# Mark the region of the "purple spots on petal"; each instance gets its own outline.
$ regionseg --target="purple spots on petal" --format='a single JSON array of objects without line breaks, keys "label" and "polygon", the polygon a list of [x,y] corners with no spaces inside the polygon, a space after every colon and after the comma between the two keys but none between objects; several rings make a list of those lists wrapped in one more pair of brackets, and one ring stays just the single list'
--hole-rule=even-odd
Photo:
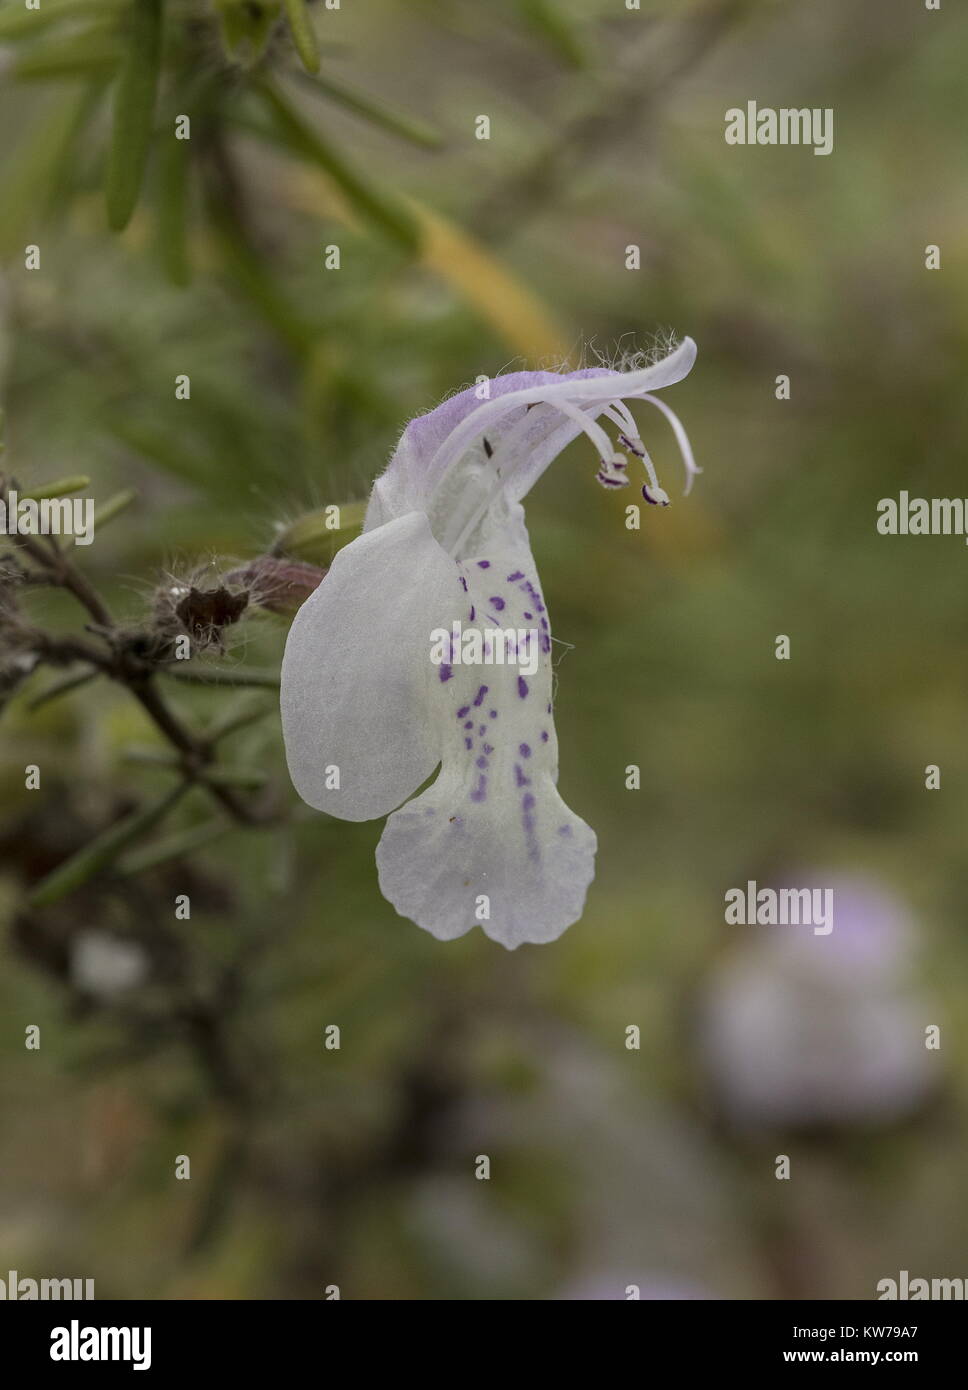
[{"label": "purple spots on petal", "polygon": [[477,562],[479,568],[484,569],[490,568],[490,561],[486,560],[482,560]]},{"label": "purple spots on petal", "polygon": [[514,768],[515,774],[515,785],[519,788],[531,785],[531,780],[525,776],[520,764],[515,764]]},{"label": "purple spots on petal", "polygon": [[524,677],[519,675],[517,682],[518,693],[520,698],[526,698],[529,691],[528,685]]},{"label": "purple spots on petal", "polygon": [[483,746],[483,750],[484,754],[490,756],[494,750],[491,744],[485,743]]},{"label": "purple spots on petal", "polygon": [[478,735],[483,737],[486,731],[486,726],[482,724],[478,728]]},{"label": "purple spots on petal", "polygon": [[524,579],[524,573],[520,571],[515,571],[515,572],[507,576],[507,582],[516,582]]},{"label": "purple spots on petal", "polygon": [[467,592],[468,588],[466,579],[462,574],[459,578],[464,591]]},{"label": "purple spots on petal", "polygon": [[547,633],[541,633],[540,638],[540,645],[542,653],[545,654],[549,653],[551,649],[551,645],[550,638]]},{"label": "purple spots on petal", "polygon": [[497,717],[497,710],[489,710],[489,718],[494,719]]},{"label": "purple spots on petal", "polygon": [[547,743],[549,740],[549,735],[546,730],[541,732],[541,741]]},{"label": "purple spots on petal", "polygon": [[529,859],[536,862],[540,857],[539,848],[534,834],[535,826],[535,818],[532,813],[535,805],[535,797],[530,793],[525,793],[521,801],[522,813],[522,824],[528,848]]},{"label": "purple spots on petal", "polygon": [[465,747],[469,752],[473,747],[473,740],[469,737],[465,737]]},{"label": "purple spots on petal", "polygon": [[442,664],[439,669],[439,679],[442,683],[452,679],[453,673],[451,666],[446,664]]},{"label": "purple spots on petal", "polygon": [[472,605],[470,610],[469,617],[469,621],[473,622],[475,620],[476,612],[475,606]]},{"label": "purple spots on petal", "polygon": [[483,802],[486,798],[487,778],[485,774],[481,773],[478,780],[478,785],[470,793],[470,800],[478,803]]},{"label": "purple spots on petal", "polygon": [[547,713],[550,715],[552,712],[552,706],[550,702],[549,702],[547,706]]},{"label": "purple spots on petal", "polygon": [[536,611],[542,613],[546,611],[545,607],[542,602],[539,593],[529,581],[525,586],[526,590],[532,597]]},{"label": "purple spots on petal", "polygon": [[526,759],[531,757],[531,749],[527,743],[523,743],[519,745],[519,754]]},{"label": "purple spots on petal", "polygon": [[548,630],[548,623],[546,618],[542,617],[540,620],[540,624],[543,629]]},{"label": "purple spots on petal", "polygon": [[571,825],[565,824],[558,827],[558,834],[561,836],[570,838],[572,835],[572,829]]},{"label": "purple spots on petal", "polygon": [[481,770],[485,770],[489,767],[488,759],[482,755],[476,761],[477,768]]},{"label": "purple spots on petal", "polygon": [[479,689],[477,694],[473,702],[474,706],[478,707],[482,704],[484,697],[488,692],[488,688],[486,685],[482,685]]},{"label": "purple spots on petal", "polygon": [[459,720],[465,718],[469,711],[470,707],[469,705],[465,705],[458,709],[456,716]]},{"label": "purple spots on petal", "polygon": [[503,611],[505,607],[505,600],[499,596],[491,596],[489,602],[496,608],[498,612]]},{"label": "purple spots on petal", "polygon": [[473,720],[468,720],[464,722],[463,727],[465,730],[473,728]]}]

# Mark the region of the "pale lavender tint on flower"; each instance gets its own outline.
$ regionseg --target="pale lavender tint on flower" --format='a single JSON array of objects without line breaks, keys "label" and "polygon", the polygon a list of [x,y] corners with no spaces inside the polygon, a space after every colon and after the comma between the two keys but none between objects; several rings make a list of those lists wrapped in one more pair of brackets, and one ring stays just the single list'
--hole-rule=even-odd
[{"label": "pale lavender tint on flower", "polygon": [[[562,450],[583,433],[597,453],[597,479],[607,490],[627,484],[632,466],[642,471],[649,503],[668,503],[628,405],[642,400],[656,406],[673,427],[690,481],[696,469],[682,424],[653,392],[683,379],[695,361],[695,344],[688,339],[662,360],[626,371],[522,372],[493,379],[487,390],[467,389],[409,424],[370,498],[362,536],[338,553],[326,579],[299,610],[289,636],[282,671],[281,709],[290,775],[300,795],[312,806],[351,821],[389,816],[376,854],[380,888],[397,911],[444,941],[461,936],[479,921],[487,934],[507,947],[555,939],[580,916],[594,869],[596,835],[557,793],[558,752],[553,714],[550,616],[526,529],[522,499]],[[540,658],[533,675],[512,664],[431,663],[431,633],[470,627],[536,632]],[[420,795],[408,801],[439,765],[437,779]],[[609,431],[622,440],[632,458],[618,452]]]},{"label": "pale lavender tint on flower", "polygon": [[920,996],[911,972],[915,928],[904,905],[881,885],[865,877],[792,875],[783,882],[833,889],[833,928],[829,935],[816,935],[810,925],[745,926],[732,929],[744,933],[745,941],[730,951],[709,980],[701,1011],[700,1046],[704,1067],[719,1106],[739,1128],[887,1123],[903,1118],[926,1099],[936,1081],[937,1054],[925,1048],[925,1027],[937,1021]]}]

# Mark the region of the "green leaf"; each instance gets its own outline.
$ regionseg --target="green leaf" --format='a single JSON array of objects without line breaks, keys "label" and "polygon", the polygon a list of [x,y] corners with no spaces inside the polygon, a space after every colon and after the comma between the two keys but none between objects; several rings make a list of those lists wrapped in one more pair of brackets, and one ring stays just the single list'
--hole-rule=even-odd
[{"label": "green leaf", "polygon": [[85,489],[90,485],[90,477],[86,475],[71,475],[23,492],[21,496],[37,500],[57,498]]},{"label": "green leaf", "polygon": [[589,66],[589,56],[575,25],[571,19],[562,14],[557,0],[518,0],[524,15],[533,28],[568,66],[579,69]]},{"label": "green leaf", "polygon": [[97,670],[88,670],[76,675],[65,678],[49,686],[28,704],[28,708],[31,712],[35,712],[47,704],[93,681],[101,673]]},{"label": "green leaf", "polygon": [[417,225],[409,211],[403,204],[380,193],[352,168],[346,160],[316,131],[310,128],[274,88],[264,84],[260,89],[272,112],[276,129],[283,144],[297,155],[314,163],[326,173],[341,190],[355,209],[380,230],[412,253],[417,249],[419,242]]},{"label": "green leaf", "polygon": [[22,251],[23,243],[34,218],[48,197],[76,137],[83,130],[86,118],[99,94],[98,87],[85,87],[80,93],[75,89],[57,95],[44,109],[28,135],[22,138],[16,152],[3,166],[3,191],[0,200],[0,255],[8,256],[16,250]]},{"label": "green leaf", "polygon": [[94,508],[93,527],[95,531],[107,524],[124,511],[137,499],[138,495],[137,491],[133,489],[125,489],[113,495],[99,507]]},{"label": "green leaf", "polygon": [[182,858],[223,837],[236,828],[228,820],[212,820],[171,834],[122,857],[117,866],[119,872],[126,876],[135,875],[177,858]]},{"label": "green leaf", "polygon": [[277,0],[216,0],[215,5],[219,17],[220,35],[224,52],[230,60],[251,66],[262,56],[274,25],[279,16],[281,7]]},{"label": "green leaf", "polygon": [[121,9],[126,0],[42,0],[41,8],[28,10],[19,0],[7,0],[0,12],[0,41],[15,41],[22,38],[33,38],[43,29],[63,21],[88,18]]},{"label": "green leaf", "polygon": [[188,256],[187,215],[188,180],[190,168],[189,141],[175,138],[174,131],[169,131],[164,137],[159,150],[157,201],[158,215],[158,247],[163,267],[171,282],[177,286],[184,287],[190,282],[191,274]]},{"label": "green leaf", "polygon": [[58,79],[74,77],[109,76],[117,66],[121,51],[116,38],[99,29],[58,39],[53,42],[33,46],[18,58],[12,69],[14,78],[21,81]]},{"label": "green leaf", "polygon": [[238,290],[298,359],[311,351],[317,331],[289,301],[238,224],[225,207],[214,198],[209,190],[207,210],[212,232],[217,239],[222,267]]},{"label": "green leaf", "polygon": [[305,87],[329,98],[344,108],[360,116],[390,133],[401,137],[424,148],[437,149],[443,146],[444,138],[441,132],[431,125],[345,86],[326,74],[320,73],[311,79],[304,78]]},{"label": "green leaf", "polygon": [[314,29],[304,0],[284,0],[286,15],[293,41],[306,72],[317,73],[320,65],[319,53]]},{"label": "green leaf", "polygon": [[260,697],[240,697],[244,700],[257,700],[255,705],[247,703],[235,711],[227,714],[221,719],[214,722],[204,730],[204,741],[211,746],[232,734],[259,721],[277,710],[276,703],[270,706],[262,703]]},{"label": "green leaf", "polygon": [[161,0],[132,0],[129,29],[126,38],[126,48],[116,87],[113,125],[105,188],[109,223],[112,230],[120,231],[127,225],[136,205],[142,182],[149,148],[161,59],[163,9]]},{"label": "green leaf", "polygon": [[75,854],[60,864],[38,883],[26,898],[31,907],[49,906],[71,893],[116,859],[125,848],[152,829],[185,794],[189,789],[190,783],[181,782],[162,797],[133,812],[97,836]]},{"label": "green leaf", "polygon": [[367,504],[364,500],[340,504],[338,517],[340,524],[338,528],[332,527],[330,511],[326,508],[303,515],[285,527],[278,535],[273,548],[275,552],[311,561],[318,564],[330,564],[338,550],[355,538],[363,524]]}]

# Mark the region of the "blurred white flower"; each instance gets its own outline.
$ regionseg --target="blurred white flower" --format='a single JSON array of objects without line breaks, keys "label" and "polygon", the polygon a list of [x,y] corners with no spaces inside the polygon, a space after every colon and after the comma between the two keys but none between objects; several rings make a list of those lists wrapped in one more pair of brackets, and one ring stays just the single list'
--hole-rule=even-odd
[{"label": "blurred white flower", "polygon": [[109,999],[134,989],[143,983],[148,973],[148,960],[145,952],[141,946],[105,932],[88,929],[78,934],[73,944],[70,961],[71,979],[76,988],[101,999]]},{"label": "blurred white flower", "polygon": [[826,877],[822,885],[833,888],[834,930],[820,937],[807,926],[743,927],[748,939],[717,966],[707,986],[700,1011],[699,1040],[702,1062],[718,1105],[739,1128],[883,1123],[902,1118],[927,1097],[937,1075],[937,1054],[925,1048],[925,1027],[937,1020],[920,997],[911,972],[912,924],[902,905],[879,885],[867,879]]}]

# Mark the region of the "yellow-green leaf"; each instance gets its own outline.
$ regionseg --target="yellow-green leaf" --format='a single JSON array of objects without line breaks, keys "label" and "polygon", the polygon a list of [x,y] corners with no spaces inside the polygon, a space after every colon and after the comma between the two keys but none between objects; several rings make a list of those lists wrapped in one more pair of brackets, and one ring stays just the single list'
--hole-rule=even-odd
[{"label": "yellow-green leaf", "polygon": [[320,64],[319,52],[312,23],[304,0],[284,0],[286,14],[295,47],[307,72],[314,73],[318,72]]}]

